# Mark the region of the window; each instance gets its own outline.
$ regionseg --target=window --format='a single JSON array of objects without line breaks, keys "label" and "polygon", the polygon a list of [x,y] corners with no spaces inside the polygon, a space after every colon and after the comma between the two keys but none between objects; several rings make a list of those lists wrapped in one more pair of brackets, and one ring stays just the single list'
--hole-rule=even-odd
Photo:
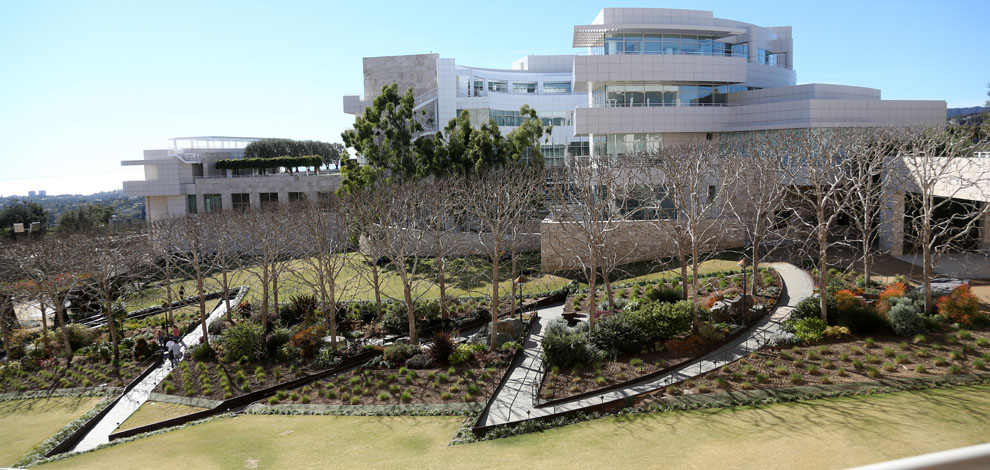
[{"label": "window", "polygon": [[246,210],[250,208],[250,193],[234,193],[231,195],[232,199],[232,205],[234,209]]},{"label": "window", "polygon": [[748,59],[748,43],[744,43],[740,44],[735,44],[731,45],[731,55],[734,57],[742,57]]},{"label": "window", "polygon": [[197,199],[196,195],[187,195],[186,203],[187,207],[187,214],[197,214]]},{"label": "window", "polygon": [[718,191],[717,186],[713,185],[709,185],[708,187],[707,196],[707,201],[709,202],[713,201],[717,198],[718,194]]},{"label": "window", "polygon": [[[605,152],[609,155],[614,155],[633,154],[643,152],[650,152],[658,150],[662,147],[662,134],[609,134],[605,136]],[[596,153],[601,149],[596,146]]]},{"label": "window", "polygon": [[567,93],[571,93],[572,90],[570,82],[545,82],[544,85],[544,93],[548,94]]},{"label": "window", "polygon": [[484,83],[482,79],[475,78],[473,81],[473,91],[472,96],[484,96]]},{"label": "window", "polygon": [[503,93],[507,93],[508,89],[507,82],[505,81],[491,81],[491,79],[488,83],[488,91],[491,92]]},{"label": "window", "polygon": [[279,203],[278,202],[278,193],[272,193],[259,193],[260,202],[260,206],[264,207]]},{"label": "window", "polygon": [[288,199],[290,203],[297,203],[306,201],[306,194],[301,192],[288,192]]},{"label": "window", "polygon": [[221,201],[222,199],[220,194],[204,194],[204,208],[206,213],[211,213],[220,212],[222,208],[222,204]]},{"label": "window", "polygon": [[537,91],[537,82],[513,82],[512,87],[512,92],[519,94],[535,94]]}]

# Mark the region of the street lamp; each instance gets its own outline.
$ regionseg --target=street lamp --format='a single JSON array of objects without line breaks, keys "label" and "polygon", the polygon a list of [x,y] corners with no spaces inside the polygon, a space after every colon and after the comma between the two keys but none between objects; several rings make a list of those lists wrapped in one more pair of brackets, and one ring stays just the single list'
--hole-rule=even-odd
[{"label": "street lamp", "polygon": [[747,282],[746,277],[746,268],[750,266],[750,261],[745,256],[736,264],[742,269],[743,277],[743,284],[742,297],[745,303]]},{"label": "street lamp", "polygon": [[522,322],[522,317],[523,311],[522,310],[523,299],[522,284],[531,281],[528,277],[523,274],[514,279],[513,283],[517,285],[519,290],[519,318]]}]

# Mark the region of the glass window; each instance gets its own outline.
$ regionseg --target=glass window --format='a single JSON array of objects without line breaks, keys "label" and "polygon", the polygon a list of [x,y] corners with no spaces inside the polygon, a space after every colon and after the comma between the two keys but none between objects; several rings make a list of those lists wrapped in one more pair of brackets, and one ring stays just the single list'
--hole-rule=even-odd
[{"label": "glass window", "polygon": [[643,44],[643,34],[626,34],[624,40],[624,54],[639,54],[642,52]]},{"label": "glass window", "polygon": [[645,99],[643,90],[644,86],[626,86],[626,100],[627,106],[633,106],[638,107],[645,106]]},{"label": "glass window", "polygon": [[267,193],[259,193],[259,199],[261,207],[269,206],[278,203],[278,193],[269,192]]},{"label": "glass window", "polygon": [[187,214],[197,214],[197,199],[196,195],[187,195],[186,203],[187,205]]},{"label": "glass window", "polygon": [[222,210],[222,205],[221,201],[222,199],[220,194],[204,194],[204,208],[206,213],[210,213],[219,212]]},{"label": "glass window", "polygon": [[687,55],[693,55],[697,54],[698,50],[698,46],[697,37],[685,35],[681,37],[680,49],[681,47],[681,53]]},{"label": "glass window", "polygon": [[473,81],[473,96],[484,96],[484,81],[476,77]]},{"label": "glass window", "polygon": [[507,81],[491,81],[491,79],[488,83],[488,91],[491,92],[506,93],[508,90]]},{"label": "glass window", "polygon": [[644,94],[646,102],[645,101],[645,106],[663,106],[663,86],[659,85],[646,85],[644,88],[645,91]]},{"label": "glass window", "polygon": [[663,37],[663,53],[669,55],[679,53],[680,49],[680,35],[672,35],[664,34]]},{"label": "glass window", "polygon": [[748,59],[748,43],[744,43],[740,44],[735,44],[731,45],[731,55],[734,57],[742,57]]},{"label": "glass window", "polygon": [[706,38],[700,38],[698,41],[698,52],[700,55],[711,56],[713,51],[713,40]]},{"label": "glass window", "polygon": [[644,35],[643,54],[662,54],[662,35]]},{"label": "glass window", "polygon": [[571,93],[572,88],[570,82],[544,82],[544,93],[550,94],[563,93]]},{"label": "glass window", "polygon": [[250,208],[250,193],[232,193],[232,204],[234,209],[246,210],[246,209]]},{"label": "glass window", "polygon": [[616,55],[622,53],[623,43],[622,35],[621,34],[617,35],[607,35],[605,39],[605,44],[604,53],[607,55]]},{"label": "glass window", "polygon": [[512,82],[512,92],[520,94],[535,94],[537,91],[537,82]]},{"label": "glass window", "polygon": [[306,200],[306,194],[302,192],[288,192],[288,199],[290,203],[294,203],[303,202]]}]

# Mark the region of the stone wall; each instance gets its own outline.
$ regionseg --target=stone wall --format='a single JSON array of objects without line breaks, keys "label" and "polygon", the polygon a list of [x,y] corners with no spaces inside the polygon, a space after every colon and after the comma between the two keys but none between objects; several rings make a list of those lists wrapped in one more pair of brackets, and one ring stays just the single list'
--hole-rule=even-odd
[{"label": "stone wall", "polygon": [[414,95],[418,96],[437,87],[437,64],[438,54],[420,54],[414,55],[371,57],[363,58],[364,78],[364,99],[369,105],[380,94],[382,86],[397,82],[400,95],[404,94],[409,87],[413,88]]},{"label": "stone wall", "polygon": [[[447,256],[487,255],[493,245],[494,237],[491,233],[463,232],[456,232],[443,234],[443,247],[447,252]],[[412,252],[419,256],[435,257],[441,253],[441,246],[434,234],[417,231],[409,236],[415,240],[411,244]],[[516,245],[516,252],[521,253],[539,251],[541,246],[541,233],[523,233],[517,236]],[[362,252],[369,253],[368,241],[363,235],[360,239],[360,248]],[[502,243],[508,249],[508,240]]]},{"label": "stone wall", "polygon": [[[625,221],[611,233],[607,248],[609,256],[614,256],[620,259],[620,264],[677,256],[677,250],[673,239],[669,235],[678,222],[673,220],[667,221]],[[542,241],[541,248],[542,268],[543,272],[549,272],[581,269],[583,264],[588,258],[588,250],[580,235],[575,223],[544,220],[541,225]],[[737,219],[721,218],[704,220],[704,224],[720,226],[708,231],[719,236],[705,244],[703,251],[707,252],[724,249],[744,247],[747,241],[746,229]]]}]

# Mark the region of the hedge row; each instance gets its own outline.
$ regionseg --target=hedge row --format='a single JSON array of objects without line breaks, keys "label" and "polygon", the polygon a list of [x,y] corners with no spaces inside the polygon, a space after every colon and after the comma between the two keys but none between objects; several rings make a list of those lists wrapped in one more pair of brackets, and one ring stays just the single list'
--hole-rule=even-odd
[{"label": "hedge row", "polygon": [[217,160],[216,165],[216,169],[229,169],[233,170],[246,169],[268,169],[282,167],[286,168],[307,167],[318,167],[323,164],[320,156],[301,156],[299,157],[252,158],[232,159]]}]

